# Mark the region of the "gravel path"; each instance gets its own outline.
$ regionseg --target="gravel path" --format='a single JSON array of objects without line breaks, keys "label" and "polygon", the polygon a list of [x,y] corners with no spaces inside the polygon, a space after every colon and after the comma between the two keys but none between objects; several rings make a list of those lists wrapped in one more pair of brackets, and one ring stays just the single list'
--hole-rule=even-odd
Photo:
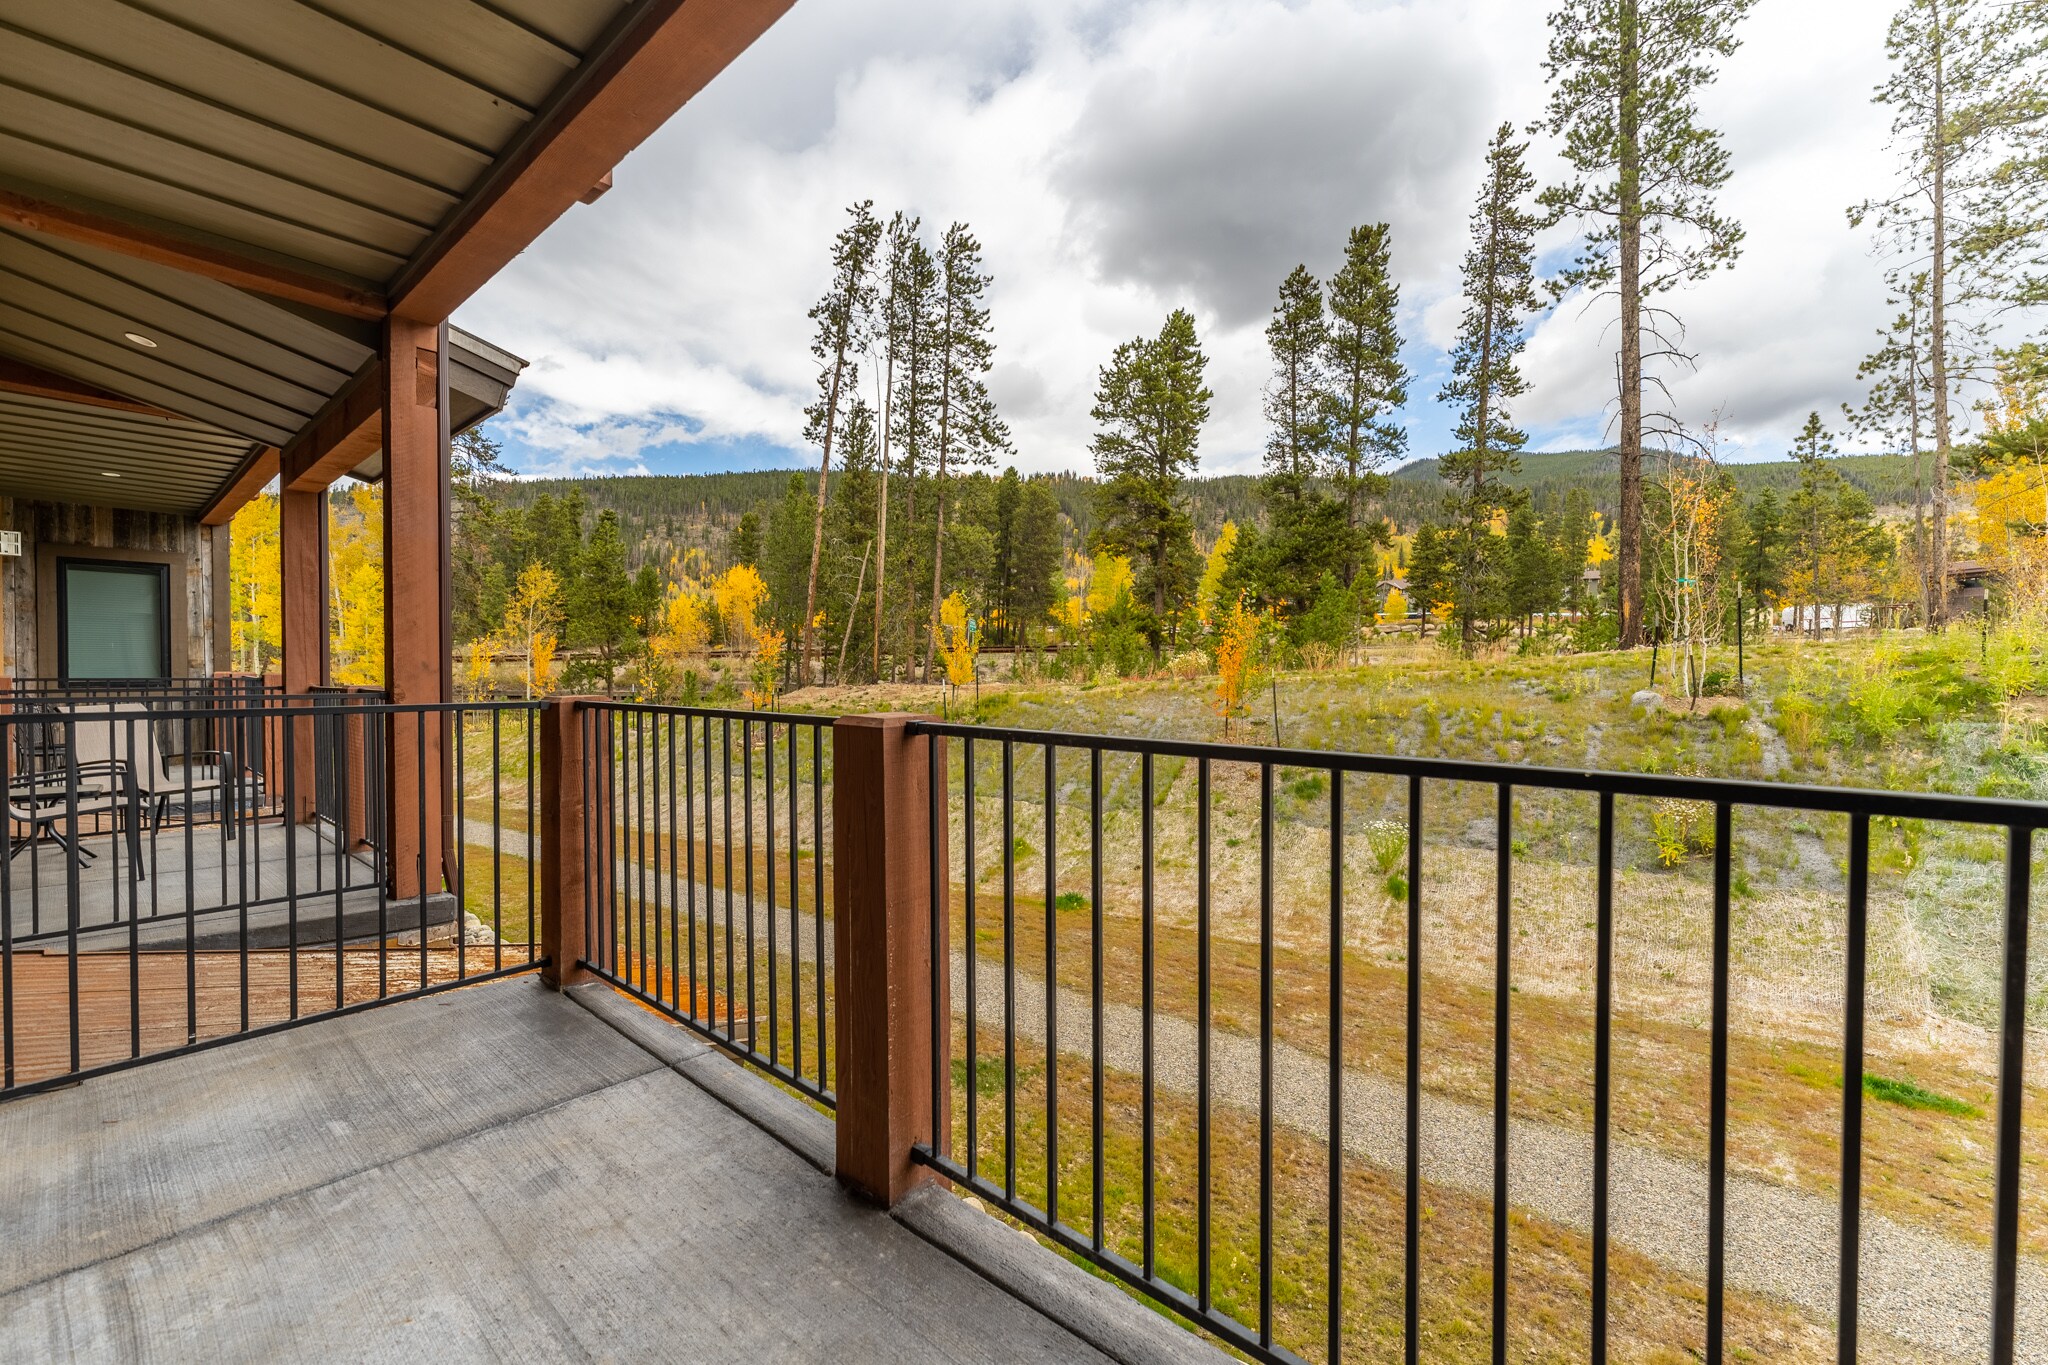
[{"label": "gravel path", "polygon": [[[1860,1275],[1862,1321],[1868,1329],[1959,1361],[1983,1359],[1988,1345],[1991,1269],[1989,1252],[1865,1212]],[[1727,1283],[1790,1302],[1825,1321],[1835,1316],[1839,1224],[1834,1204],[1820,1196],[1736,1175],[1728,1181]],[[1617,1141],[1611,1151],[1611,1236],[1619,1243],[1702,1280],[1705,1274],[1708,1183],[1705,1167]],[[1513,1120],[1509,1140],[1509,1200],[1525,1212],[1583,1232],[1590,1231],[1593,1152],[1590,1134],[1538,1122]],[[1421,1156],[1423,1179],[1487,1199],[1492,1189],[1492,1111],[1424,1093]],[[1395,1171],[1405,1166],[1405,1091],[1399,1083],[1356,1072],[1345,1073],[1343,1146],[1349,1155]],[[1274,1047],[1275,1120],[1317,1139],[1327,1136],[1327,1060],[1277,1041]],[[1217,1029],[1210,1040],[1212,1101],[1256,1113],[1260,1078],[1258,1041]],[[1155,1081],[1161,1088],[1192,1096],[1196,1087],[1196,1029],[1186,1020],[1162,1014],[1154,1021]],[[2019,1359],[2048,1363],[2048,1272],[2025,1260],[2020,1267]],[[1103,1026],[1106,1066],[1133,1076],[1143,1071],[1142,1017],[1134,1006],[1105,1003]],[[1000,1055],[1005,988],[1000,962],[982,958],[976,981],[982,1055]],[[1090,1001],[1064,988],[1058,993],[1059,1051],[1079,1058],[1090,1055]],[[1046,1044],[1044,984],[1019,969],[1015,1013],[1021,1039]],[[954,954],[951,983],[956,1011],[965,1008],[965,959]],[[802,961],[815,956],[812,915],[800,914]],[[764,898],[753,904],[757,935],[766,933],[767,908]],[[468,837],[489,844],[490,825],[471,820]],[[777,908],[778,939],[787,946],[789,910]],[[829,920],[823,935],[828,962],[833,948]],[[744,897],[735,895],[736,912],[744,923]]]}]

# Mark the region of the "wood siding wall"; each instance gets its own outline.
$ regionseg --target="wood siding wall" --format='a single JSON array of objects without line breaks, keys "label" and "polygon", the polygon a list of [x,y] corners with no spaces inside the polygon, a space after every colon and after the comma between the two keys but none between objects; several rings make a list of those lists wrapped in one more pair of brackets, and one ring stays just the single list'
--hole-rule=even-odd
[{"label": "wood siding wall", "polygon": [[54,609],[54,585],[38,583],[38,546],[50,545],[79,550],[104,549],[163,553],[182,557],[185,568],[182,584],[173,569],[172,611],[184,611],[184,657],[172,659],[174,674],[200,677],[227,666],[226,582],[229,527],[202,527],[195,518],[174,514],[0,497],[0,527],[22,532],[22,555],[0,559],[0,672],[0,677],[52,677],[58,672],[58,659],[40,657],[39,612]]}]

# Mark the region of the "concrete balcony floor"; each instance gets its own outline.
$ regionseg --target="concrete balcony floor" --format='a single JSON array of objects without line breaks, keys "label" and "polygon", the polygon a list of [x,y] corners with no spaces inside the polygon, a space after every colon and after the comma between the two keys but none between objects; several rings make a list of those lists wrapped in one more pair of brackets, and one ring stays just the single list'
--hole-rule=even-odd
[{"label": "concrete balcony floor", "polygon": [[[140,919],[137,941],[145,949],[183,948],[189,931],[200,949],[280,948],[294,940],[290,920],[297,919],[297,943],[330,942],[365,938],[378,933],[418,932],[420,912],[416,901],[386,901],[380,908],[376,891],[379,868],[366,850],[338,851],[330,829],[316,820],[290,828],[271,817],[239,826],[233,839],[218,822],[188,826],[174,821],[138,833],[144,876],[136,879],[127,833],[100,830],[84,834],[79,843],[91,856],[78,872],[76,899],[79,947],[86,951],[128,948],[130,919]],[[8,923],[17,947],[65,949],[71,919],[70,854],[46,838],[16,852],[6,868]],[[433,897],[428,902],[428,928],[450,922],[453,898]],[[297,896],[295,913],[286,912],[288,892]],[[234,910],[249,905],[246,925]]]},{"label": "concrete balcony floor", "polygon": [[[941,1191],[920,1192],[924,1213],[890,1215],[853,1202],[818,1165],[829,1158],[830,1121],[600,986],[573,1000],[522,977],[401,1003],[123,1072],[0,1106],[0,1356],[12,1360],[625,1360],[1056,1361],[1220,1359],[1207,1346]],[[999,1278],[1038,1286],[1034,1308],[984,1277],[994,1256],[1023,1257]],[[966,1219],[982,1260],[943,1233]]]}]

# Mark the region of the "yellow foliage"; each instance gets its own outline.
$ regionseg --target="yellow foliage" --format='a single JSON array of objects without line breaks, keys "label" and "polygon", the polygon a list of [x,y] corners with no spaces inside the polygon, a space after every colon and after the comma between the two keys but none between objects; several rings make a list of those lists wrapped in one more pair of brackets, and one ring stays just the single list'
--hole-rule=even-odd
[{"label": "yellow foliage", "polygon": [[979,633],[970,622],[967,601],[957,589],[940,604],[941,634],[940,651],[945,663],[949,682],[956,688],[973,683],[980,644]]},{"label": "yellow foliage", "polygon": [[1612,528],[1604,525],[1599,513],[1594,513],[1594,530],[1588,541],[1585,567],[1597,568],[1613,560],[1615,554]]},{"label": "yellow foliage", "polygon": [[1389,522],[1390,535],[1387,543],[1376,548],[1376,574],[1382,577],[1398,574],[1405,566],[1412,551],[1414,536],[1393,531]]},{"label": "yellow foliage", "polygon": [[1400,588],[1394,586],[1389,591],[1382,610],[1378,614],[1377,618],[1382,624],[1397,624],[1407,620],[1408,600]]},{"label": "yellow foliage", "polygon": [[492,642],[487,639],[473,643],[464,659],[460,685],[460,695],[471,700],[482,700],[488,692],[491,672]]},{"label": "yellow foliage", "polygon": [[764,644],[756,618],[768,595],[767,584],[753,565],[739,564],[731,567],[713,581],[712,592],[727,646],[742,649],[760,649]]},{"label": "yellow foliage", "polygon": [[339,504],[329,502],[330,645],[332,681],[346,685],[381,686],[385,683],[384,624],[383,487],[359,484],[351,486]]},{"label": "yellow foliage", "polygon": [[772,707],[775,697],[775,685],[786,641],[783,632],[771,628],[759,630],[754,639],[755,653],[747,699],[754,708]]},{"label": "yellow foliage", "polygon": [[1226,732],[1232,719],[1244,713],[1251,681],[1252,659],[1259,633],[1259,620],[1239,598],[1223,621],[1216,649],[1218,680],[1215,696],[1216,709],[1224,721]]},{"label": "yellow foliage", "polygon": [[2010,556],[2014,548],[2014,528],[2048,528],[2048,470],[2041,465],[2014,461],[1992,471],[1972,486],[1971,495],[1979,544],[1987,559],[2002,560]]},{"label": "yellow foliage", "polygon": [[277,495],[261,494],[243,506],[230,522],[230,644],[233,668],[258,675],[272,670],[282,654],[281,610],[280,505]]},{"label": "yellow foliage", "polygon": [[683,584],[672,587],[661,618],[661,625],[649,645],[660,661],[672,665],[701,656],[709,645],[711,623],[705,597]]},{"label": "yellow foliage", "polygon": [[545,693],[552,678],[553,664],[558,651],[558,638],[551,631],[534,636],[529,646],[529,696],[534,688]]},{"label": "yellow foliage", "polygon": [[556,642],[555,632],[562,619],[562,587],[558,575],[547,566],[536,561],[525,566],[508,598],[502,634],[510,646],[528,656],[523,681],[527,697],[546,691]]},{"label": "yellow foliage", "polygon": [[1128,558],[1106,552],[1093,556],[1091,573],[1086,600],[1088,613],[1093,616],[1109,611],[1128,600],[1132,589],[1133,571]]},{"label": "yellow foliage", "polygon": [[1209,625],[1219,605],[1218,600],[1222,578],[1240,535],[1234,522],[1226,522],[1221,528],[1214,544],[1207,555],[1203,572],[1199,581],[1196,598],[1198,618],[1205,627]]}]

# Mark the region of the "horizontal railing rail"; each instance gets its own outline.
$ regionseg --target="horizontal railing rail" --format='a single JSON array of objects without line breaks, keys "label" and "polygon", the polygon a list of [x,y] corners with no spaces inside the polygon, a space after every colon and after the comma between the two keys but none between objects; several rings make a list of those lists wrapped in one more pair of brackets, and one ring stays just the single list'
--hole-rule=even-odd
[{"label": "horizontal railing rail", "polygon": [[584,819],[585,966],[601,979],[681,1022],[727,1051],[829,1108],[834,1102],[831,900],[829,890],[830,717],[588,700],[579,707],[583,768],[576,776]]},{"label": "horizontal railing rail", "polygon": [[[1,1098],[372,1004],[540,966],[535,703],[395,705],[370,697],[320,695],[215,700],[14,698],[0,712],[0,1006],[4,1051]],[[226,741],[216,750],[162,744],[164,734],[206,734]]]},{"label": "horizontal railing rail", "polygon": [[[1614,1046],[1617,807],[1631,820],[1684,803],[1709,811],[1710,978],[1705,1071],[1704,1359],[1724,1359],[1728,1305],[1730,990],[1738,811],[1810,812],[1843,822],[1842,1075],[1865,1075],[1872,822],[1944,822],[1991,827],[2003,833],[2002,934],[1988,1318],[1992,1360],[2014,1359],[2032,833],[2048,824],[2048,804],[1967,797],[912,722],[910,732],[930,738],[931,942],[958,946],[931,954],[932,1052],[931,1104],[940,1138],[917,1146],[915,1158],[1031,1229],[1262,1361],[1340,1360],[1357,1345],[1343,1305],[1371,1288],[1353,1284],[1346,1262],[1362,1157],[1346,1150],[1347,929],[1358,921],[1357,872],[1345,857],[1376,803],[1406,837],[1396,864],[1402,950],[1399,1325],[1406,1360],[1427,1355],[1421,1310],[1426,1204],[1448,1193],[1423,1177],[1425,900],[1424,815],[1436,807],[1491,836],[1491,1172],[1485,1269],[1494,1361],[1511,1358],[1510,1153],[1518,803],[1584,802],[1576,827],[1593,835],[1592,1069],[1589,1359],[1608,1359],[1614,1201]],[[1856,1354],[1862,1246],[1863,1086],[1842,1085],[1835,1289],[1843,1360]],[[1217,1021],[1219,851],[1249,884],[1256,856],[1255,1000],[1249,1037]],[[1192,1030],[1192,1096],[1162,1091],[1161,913],[1192,930]],[[1256,1173],[1234,1172],[1254,1211],[1236,1206],[1230,1265],[1221,1268],[1219,1036],[1238,1058],[1256,1045],[1256,1086],[1245,1077],[1230,1102],[1257,1115],[1237,1150],[1256,1151]],[[1320,930],[1282,946],[1276,921],[1277,861],[1305,856],[1276,837],[1276,806],[1315,829]],[[1105,951],[1106,874],[1138,922],[1131,936]],[[1019,864],[1037,857],[1042,877],[1042,926],[1020,913]],[[1324,1075],[1275,1061],[1281,992],[1294,1058],[1313,1040]],[[1180,824],[1191,847],[1162,850],[1157,824],[1171,771]],[[1192,854],[1192,905],[1161,903],[1162,851],[1185,888]],[[1136,1000],[1135,1038],[1120,1035],[1106,995]],[[1192,1218],[1163,1244],[1162,1202],[1169,1194]],[[1212,825],[1225,815],[1243,836],[1220,850]],[[1106,798],[1118,827],[1113,851],[1105,836]],[[1061,965],[1077,938],[1086,963]],[[1279,1115],[1282,1079],[1297,1092]],[[1063,1004],[1063,979],[1085,978]],[[1019,934],[1039,936],[1027,962]],[[1294,1229],[1276,1248],[1277,1220]],[[1291,1283],[1275,1284],[1281,1254]]]}]

